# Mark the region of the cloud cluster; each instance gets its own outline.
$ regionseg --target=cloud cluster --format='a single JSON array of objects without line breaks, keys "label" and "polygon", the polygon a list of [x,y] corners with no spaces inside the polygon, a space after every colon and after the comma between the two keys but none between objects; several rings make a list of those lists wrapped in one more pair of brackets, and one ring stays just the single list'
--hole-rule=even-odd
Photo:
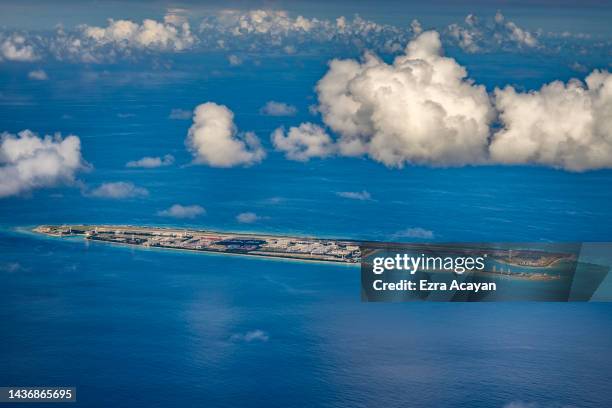
[{"label": "cloud cluster", "polygon": [[5,59],[10,61],[29,62],[35,61],[40,58],[35,51],[33,46],[24,35],[14,33],[4,38],[0,37],[0,60]]},{"label": "cloud cluster", "polygon": [[[157,53],[192,51],[227,51],[230,65],[239,65],[243,62],[236,52],[260,52],[294,54],[334,48],[339,51],[352,50],[371,50],[380,53],[396,54],[403,52],[403,44],[424,31],[417,19],[406,25],[397,26],[377,23],[359,16],[322,19],[290,15],[287,11],[268,9],[242,10],[230,9],[205,14],[197,32],[192,31],[187,15],[187,10],[175,8],[167,13],[162,20],[145,19],[141,22],[123,19],[117,20],[110,19],[106,26],[80,25],[68,31],[59,25],[53,34],[14,32],[0,33],[0,59],[16,61],[32,61],[49,56],[62,61],[75,61],[89,63],[103,63]],[[444,30],[445,37],[468,52],[485,52],[494,50],[517,51],[532,49],[542,50],[548,47],[557,52],[573,44],[581,51],[586,49],[584,41],[591,39],[587,34],[532,32],[507,19],[499,11],[495,17],[481,22],[475,15],[468,15],[461,24],[452,24]],[[609,47],[609,42],[593,41],[587,45],[591,48],[599,44],[599,48]],[[544,46],[543,40],[552,41]]]},{"label": "cloud cluster", "polygon": [[[267,34],[275,36],[286,35],[291,32],[308,32],[320,25],[320,21],[316,19],[310,19],[299,16],[292,18],[285,10],[265,10],[259,9],[250,11],[234,10],[222,10],[218,13],[215,26],[217,30],[228,32],[236,36],[242,36],[250,34]],[[202,31],[206,29],[211,20],[205,20],[201,26]]]},{"label": "cloud cluster", "polygon": [[91,40],[100,45],[106,45],[111,44],[116,46],[125,48],[130,47],[146,49],[159,50],[181,51],[192,47],[196,41],[196,37],[191,32],[189,22],[182,22],[171,19],[162,23],[151,19],[146,19],[140,24],[134,22],[129,20],[114,20],[110,19],[106,27],[88,26],[83,26],[83,31],[84,37]]},{"label": "cloud cluster", "polygon": [[40,137],[29,130],[24,130],[16,135],[7,132],[0,134],[0,198],[27,192],[37,188],[50,187],[60,184],[72,184],[75,180],[75,174],[86,166],[82,158],[80,140],[76,135],[70,135],[64,138],[59,135]]},{"label": "cloud cluster", "polygon": [[323,158],[329,156],[335,152],[336,148],[331,138],[323,128],[315,124],[309,123],[303,123],[296,127],[291,127],[286,135],[284,128],[278,128],[272,133],[271,138],[273,144],[276,150],[284,152],[286,157],[291,160],[302,161],[307,161],[311,158],[316,157]]},{"label": "cloud cluster", "polygon": [[118,182],[111,182],[103,183],[95,189],[85,193],[85,195],[98,198],[115,199],[120,200],[118,199],[140,198],[148,196],[149,194],[148,190],[144,188],[136,186],[131,182],[125,182],[122,181]]},{"label": "cloud cluster", "polygon": [[467,78],[467,71],[453,59],[443,56],[439,34],[429,30],[420,34],[407,45],[405,52],[389,64],[371,53],[366,53],[363,61],[347,60],[332,60],[329,69],[317,85],[319,104],[317,108],[324,122],[338,137],[334,142],[322,127],[307,122],[291,128],[287,135],[281,127],[272,133],[272,141],[277,150],[284,152],[289,159],[305,161],[312,157],[324,157],[334,153],[350,156],[366,155],[390,167],[402,167],[406,164],[423,164],[437,166],[498,164],[537,164],[574,171],[612,167],[612,75],[606,71],[593,71],[586,79],[586,84],[578,80],[571,80],[566,84],[558,81],[545,85],[538,91],[518,92],[511,86],[495,90],[492,97],[484,87]]},{"label": "cloud cluster", "polygon": [[489,125],[494,118],[494,112],[485,88],[468,80],[466,70],[453,59],[442,56],[441,42],[437,32],[429,31],[421,34],[408,44],[404,54],[397,57],[391,65],[372,54],[366,54],[363,63],[352,60],[333,60],[328,71],[317,85],[319,108],[325,123],[340,136],[338,143],[341,155],[367,155],[391,167],[402,167],[406,162],[439,165],[452,165],[479,162],[484,154],[489,133]]},{"label": "cloud cluster", "polygon": [[495,90],[495,101],[504,128],[496,132],[490,147],[491,157],[494,162],[511,164],[534,163],[574,171],[612,167],[612,75],[608,72],[594,71],[586,77],[586,84],[578,80],[572,80],[567,83],[557,81],[544,85],[540,90],[524,93],[517,92],[512,86]]},{"label": "cloud cluster", "polygon": [[399,50],[398,46],[410,36],[411,29],[376,23],[356,16],[352,20],[342,16],[335,19],[326,19],[308,18],[300,15],[293,17],[285,10],[259,9],[255,10],[222,10],[215,14],[206,16],[200,25],[200,37],[202,44],[215,45],[223,49],[244,49],[248,50],[271,49],[280,50],[288,54],[295,54],[299,48],[325,44],[327,47],[349,45],[353,47],[385,50],[391,52]]},{"label": "cloud cluster", "polygon": [[202,207],[198,205],[189,205],[185,206],[178,204],[173,204],[170,208],[156,212],[158,216],[169,217],[180,219],[192,219],[197,217],[206,213],[206,210]]},{"label": "cloud cluster", "polygon": [[167,154],[162,157],[144,157],[138,160],[130,161],[126,163],[126,167],[131,168],[154,168],[168,166],[172,165],[174,162],[174,156]]},{"label": "cloud cluster", "polygon": [[463,26],[455,23],[447,26],[446,33],[451,40],[465,51],[470,53],[485,52],[500,49],[508,50],[536,48],[541,45],[536,35],[525,29],[520,27],[514,22],[506,20],[502,13],[498,11],[492,21],[485,22],[481,22],[477,16],[470,14],[465,18]]},{"label": "cloud cluster", "polygon": [[225,106],[207,102],[196,107],[194,114],[193,123],[189,130],[186,144],[193,155],[196,163],[204,164],[214,167],[231,167],[241,165],[247,166],[260,162],[265,156],[265,152],[261,146],[258,138],[253,132],[239,133],[233,120],[234,116],[233,112]]}]

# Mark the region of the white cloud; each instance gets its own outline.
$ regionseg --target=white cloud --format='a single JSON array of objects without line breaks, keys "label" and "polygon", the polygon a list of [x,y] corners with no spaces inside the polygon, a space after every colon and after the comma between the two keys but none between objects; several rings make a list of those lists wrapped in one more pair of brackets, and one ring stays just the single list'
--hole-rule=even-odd
[{"label": "white cloud", "polygon": [[612,76],[608,71],[596,71],[587,76],[585,84],[578,80],[572,80],[567,83],[556,81],[545,85],[539,90],[526,93],[517,92],[512,86],[495,90],[495,100],[503,127],[493,137],[490,149],[492,161],[511,164],[535,163],[575,171],[612,167]]},{"label": "white cloud", "polygon": [[414,227],[412,228],[408,228],[393,234],[392,238],[403,238],[424,239],[434,239],[434,235],[433,231],[429,230],[419,227]]},{"label": "white cloud", "polygon": [[34,70],[29,72],[28,74],[28,78],[33,80],[37,80],[41,81],[48,80],[48,76],[46,72],[41,69],[37,69],[39,70]]},{"label": "white cloud", "polygon": [[253,132],[239,133],[233,121],[234,113],[225,106],[207,102],[196,107],[192,126],[189,130],[186,144],[194,156],[196,163],[206,164],[215,167],[230,167],[240,165],[250,165],[260,162],[265,156],[265,152],[262,148],[259,140]]},{"label": "white cloud", "polygon": [[263,342],[267,342],[269,339],[269,335],[264,331],[258,329],[256,330],[248,331],[245,333],[238,333],[231,336],[231,341],[238,341],[250,343],[256,341]]},{"label": "white cloud", "polygon": [[412,32],[415,36],[420,34],[424,31],[423,30],[421,23],[416,19],[413,19],[410,25],[411,30]]},{"label": "white cloud", "polygon": [[198,205],[189,205],[185,206],[178,204],[173,204],[170,208],[156,212],[158,216],[169,217],[183,219],[192,219],[197,217],[206,213],[206,210],[202,207]]},{"label": "white cloud", "polygon": [[137,198],[149,196],[149,193],[147,189],[137,186],[130,182],[109,182],[102,184],[98,187],[86,193],[85,195],[99,198],[118,199]]},{"label": "white cloud", "polygon": [[355,200],[366,201],[372,200],[371,194],[367,191],[364,190],[360,192],[353,192],[349,191],[345,192],[337,192],[336,194],[341,197]]},{"label": "white cloud", "polygon": [[241,223],[252,223],[256,222],[262,218],[256,214],[252,212],[243,212],[245,213],[241,213],[236,216],[236,220]]},{"label": "white cloud", "polygon": [[0,198],[27,192],[37,188],[50,187],[60,184],[72,184],[75,180],[75,174],[86,167],[81,155],[80,139],[73,134],[63,138],[59,135],[39,137],[29,130],[24,130],[16,135],[5,132],[0,137]]},{"label": "white cloud", "polygon": [[286,35],[291,32],[309,32],[319,24],[319,20],[315,19],[310,19],[299,16],[295,18],[290,17],[286,11],[280,10],[264,10],[263,9],[246,11],[236,10],[222,10],[217,16],[216,22],[218,25],[218,29],[229,32],[235,36],[242,36],[251,34]]},{"label": "white cloud", "polygon": [[291,127],[286,135],[283,128],[278,128],[272,133],[271,139],[277,151],[285,152],[285,156],[289,159],[299,161],[307,161],[311,158],[316,157],[324,158],[334,153],[336,149],[331,137],[318,125],[310,123],[303,123],[296,127]]},{"label": "white cloud", "polygon": [[35,51],[33,45],[29,43],[27,38],[25,36],[18,34],[12,34],[3,40],[0,45],[0,56],[10,61],[29,62],[36,61],[40,58]]},{"label": "white cloud", "polygon": [[243,62],[242,58],[239,57],[239,56],[232,54],[228,56],[228,61],[231,66],[238,66],[242,64]]},{"label": "white cloud", "polygon": [[525,29],[520,27],[514,22],[506,20],[502,13],[498,11],[494,17],[492,22],[481,23],[479,19],[473,14],[469,14],[464,21],[464,25],[454,24],[449,25],[446,31],[452,40],[465,51],[471,53],[490,51],[496,49],[510,49],[514,48],[523,49],[536,48],[540,46],[539,42],[536,35]]},{"label": "white cloud", "polygon": [[193,112],[189,110],[185,110],[176,108],[172,109],[170,115],[169,113],[169,118],[175,120],[188,120],[192,118],[193,114]]},{"label": "white cloud", "polygon": [[388,64],[372,54],[366,54],[364,62],[349,60],[333,60],[330,64],[330,69],[317,85],[320,111],[327,126],[340,135],[338,143],[342,155],[366,155],[391,167],[402,167],[406,162],[439,165],[456,165],[479,162],[483,159],[489,133],[489,126],[494,117],[494,112],[485,88],[475,84],[467,78],[467,71],[453,59],[442,56],[441,42],[437,32],[429,31],[421,34],[408,44],[405,54],[397,57],[392,64]]},{"label": "white cloud", "polygon": [[169,166],[173,164],[175,159],[172,155],[167,154],[162,157],[144,157],[138,160],[126,162],[126,167],[133,168],[154,168],[158,167]]},{"label": "white cloud", "polygon": [[261,113],[270,116],[293,116],[297,113],[297,109],[295,106],[280,102],[274,101],[268,101],[260,110]]},{"label": "white cloud", "polygon": [[159,22],[155,20],[146,19],[140,24],[134,22],[129,20],[116,20],[110,19],[106,27],[84,26],[83,31],[85,38],[95,41],[98,45],[106,45],[111,44],[121,48],[132,47],[144,49],[171,51],[181,51],[192,47],[196,41],[196,37],[191,33],[189,23],[185,21],[180,23],[175,19],[170,19],[165,22]]}]

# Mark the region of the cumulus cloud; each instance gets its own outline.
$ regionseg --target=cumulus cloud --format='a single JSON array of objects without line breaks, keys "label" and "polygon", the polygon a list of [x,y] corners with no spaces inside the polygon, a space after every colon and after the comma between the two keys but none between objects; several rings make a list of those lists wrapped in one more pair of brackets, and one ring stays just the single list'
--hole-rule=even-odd
[{"label": "cumulus cloud", "polygon": [[48,76],[46,72],[41,69],[37,69],[39,70],[34,70],[29,72],[28,74],[28,78],[32,80],[36,80],[43,81],[48,80]]},{"label": "cumulus cloud", "polygon": [[338,141],[340,153],[346,155],[367,155],[391,167],[401,167],[406,163],[442,165],[456,165],[481,162],[486,149],[490,123],[494,117],[494,111],[485,88],[468,79],[466,70],[453,59],[443,56],[439,34],[433,30],[421,34],[408,44],[403,55],[397,56],[391,65],[372,54],[366,54],[363,62],[352,60],[333,60],[328,71],[317,85],[320,112],[326,125],[341,136]]},{"label": "cumulus cloud", "polygon": [[172,109],[169,115],[169,118],[175,120],[188,120],[192,118],[193,114],[193,112],[189,110],[185,110],[177,108],[173,109]]},{"label": "cumulus cloud", "polygon": [[367,191],[363,190],[364,191],[351,192],[353,191],[341,192],[337,192],[336,194],[341,197],[349,199],[364,201],[367,201],[372,200],[371,194]]},{"label": "cumulus cloud", "polygon": [[276,150],[284,152],[286,157],[291,160],[302,161],[307,161],[311,158],[316,157],[323,158],[329,156],[335,152],[336,148],[330,136],[318,125],[310,123],[303,123],[296,127],[291,127],[286,135],[284,128],[278,128],[272,133],[271,138],[273,144]]},{"label": "cumulus cloud", "polygon": [[495,101],[503,126],[494,136],[490,148],[492,161],[509,164],[535,163],[575,171],[612,167],[612,76],[609,72],[596,70],[586,77],[585,83],[578,80],[571,80],[567,83],[556,81],[545,85],[539,90],[525,93],[517,91],[511,86],[495,90]]},{"label": "cumulus cloud", "polygon": [[245,213],[241,213],[236,216],[236,220],[241,223],[252,223],[256,222],[262,218],[256,214],[252,212],[243,212]]},{"label": "cumulus cloud", "polygon": [[126,167],[133,168],[154,168],[168,166],[172,165],[174,162],[174,156],[167,154],[162,157],[144,157],[138,160],[126,162]]},{"label": "cumulus cloud", "polygon": [[392,235],[393,239],[401,238],[424,239],[434,239],[434,235],[433,231],[429,230],[419,227],[412,227],[398,232]]},{"label": "cumulus cloud", "polygon": [[173,204],[170,208],[156,212],[158,216],[169,217],[181,219],[192,219],[197,217],[206,213],[205,209],[198,205],[189,205],[185,206],[178,204]]},{"label": "cumulus cloud", "polygon": [[0,42],[0,56],[5,59],[10,61],[27,62],[35,61],[39,59],[39,55],[35,51],[33,45],[29,43],[27,38],[23,35],[19,34],[12,34]]},{"label": "cumulus cloud", "polygon": [[192,47],[196,41],[195,37],[191,32],[189,24],[187,21],[180,22],[175,19],[171,19],[164,22],[159,22],[155,20],[145,19],[141,24],[128,20],[116,20],[110,19],[106,27],[86,26],[83,29],[84,36],[88,39],[92,40],[101,45],[106,45],[111,44],[121,48],[130,47],[155,50],[181,51]]},{"label": "cumulus cloud", "polygon": [[194,115],[193,124],[189,130],[186,144],[194,156],[195,162],[215,167],[229,167],[241,165],[250,165],[260,162],[265,156],[265,152],[261,146],[258,138],[253,132],[239,133],[233,120],[234,116],[233,112],[225,106],[207,102],[196,107]]},{"label": "cumulus cloud", "polygon": [[85,195],[98,198],[118,199],[139,198],[149,196],[149,193],[147,189],[137,186],[130,182],[124,182],[112,182],[104,183],[92,190],[85,193]]},{"label": "cumulus cloud", "polygon": [[294,116],[297,112],[297,107],[281,102],[273,101],[269,101],[259,110],[262,114],[270,116]]},{"label": "cumulus cloud", "polygon": [[81,155],[80,139],[73,134],[63,138],[59,135],[40,137],[29,130],[24,130],[16,135],[5,132],[0,135],[0,198],[27,192],[37,188],[50,187],[60,184],[72,184],[75,180],[75,174],[86,167]]},{"label": "cumulus cloud", "polygon": [[266,342],[269,340],[269,336],[266,332],[262,330],[257,329],[255,330],[249,331],[242,333],[233,334],[230,339],[237,342],[248,342],[246,343],[255,342]]}]

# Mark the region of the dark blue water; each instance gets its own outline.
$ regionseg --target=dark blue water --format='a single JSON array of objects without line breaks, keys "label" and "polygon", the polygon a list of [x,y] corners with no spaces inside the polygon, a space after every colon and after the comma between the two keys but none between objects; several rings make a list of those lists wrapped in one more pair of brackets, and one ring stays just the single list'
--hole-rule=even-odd
[{"label": "dark blue water", "polygon": [[[129,181],[149,190],[149,197],[117,201],[82,196],[78,187],[58,187],[0,201],[0,385],[76,385],[80,407],[143,407],[328,406],[502,407],[519,401],[545,407],[604,407],[612,402],[612,304],[361,304],[358,270],[350,267],[125,248],[72,240],[46,239],[14,231],[16,227],[48,223],[117,223],[171,225],[388,240],[407,228],[426,228],[440,241],[609,241],[612,224],[612,171],[600,171],[578,174],[532,167],[408,168],[394,171],[365,159],[335,159],[305,163],[290,162],[270,150],[264,163],[248,168],[216,169],[193,165],[183,144],[190,122],[167,119],[172,108],[190,109],[206,100],[226,104],[234,111],[239,129],[255,131],[269,150],[268,134],[276,127],[316,119],[306,109],[314,101],[313,86],[326,70],[326,56],[264,59],[252,55],[242,67],[228,68],[226,56],[177,56],[168,69],[150,62],[116,66],[45,65],[51,81],[27,82],[22,68],[7,63],[0,68],[0,130],[75,133],[81,137],[84,157],[94,168],[78,178],[89,187],[112,181]],[[571,75],[566,62],[544,57],[486,55],[477,57],[460,56],[476,80],[490,88],[512,81],[528,88]],[[171,220],[155,214],[175,203],[205,206],[207,214],[195,220]],[[300,111],[295,118],[263,118],[257,111],[270,99],[295,104]],[[125,168],[126,161],[169,153],[177,158],[175,166],[146,170]],[[371,201],[348,200],[335,193],[366,190],[372,195]],[[253,211],[261,217],[256,224],[238,224],[237,213]]]},{"label": "dark blue water", "polygon": [[[501,407],[516,400],[552,406],[604,407],[612,400],[610,381],[612,326],[612,304],[360,304],[359,268],[129,248],[71,240],[46,239],[2,232],[0,248],[2,255],[0,325],[0,383],[15,385],[76,385],[80,407],[241,406],[332,406],[336,407],[399,406],[436,407],[442,406]],[[248,333],[260,333],[251,339]]]}]

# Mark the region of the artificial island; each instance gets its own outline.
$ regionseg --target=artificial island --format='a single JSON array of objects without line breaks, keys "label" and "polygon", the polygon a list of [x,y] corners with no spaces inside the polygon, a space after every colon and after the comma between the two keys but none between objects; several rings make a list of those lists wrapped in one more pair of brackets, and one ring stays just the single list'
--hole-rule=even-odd
[{"label": "artificial island", "polygon": [[236,254],[326,262],[336,262],[354,264],[359,263],[361,259],[360,244],[354,241],[245,233],[234,233],[189,229],[115,225],[42,225],[34,228],[34,232],[58,237],[75,236],[82,236],[87,240],[152,248],[176,249],[229,254]]},{"label": "artificial island", "polygon": [[[174,249],[208,253],[235,254],[310,261],[358,264],[364,259],[366,265],[370,265],[372,256],[380,251],[429,253],[439,256],[488,256],[488,261],[496,261],[497,265],[487,262],[486,269],[473,272],[479,275],[535,280],[555,280],[560,278],[558,269],[553,266],[562,261],[576,262],[575,254],[524,249],[520,250],[512,250],[505,248],[482,247],[464,244],[441,244],[431,243],[393,244],[382,242],[363,242],[351,240],[287,236],[281,235],[229,232],[179,228],[124,225],[41,225],[33,229],[34,232],[56,237],[80,236],[90,241],[136,246],[146,248]],[[444,270],[430,270],[429,272],[449,272]],[[561,268],[564,272],[572,269]]]}]

